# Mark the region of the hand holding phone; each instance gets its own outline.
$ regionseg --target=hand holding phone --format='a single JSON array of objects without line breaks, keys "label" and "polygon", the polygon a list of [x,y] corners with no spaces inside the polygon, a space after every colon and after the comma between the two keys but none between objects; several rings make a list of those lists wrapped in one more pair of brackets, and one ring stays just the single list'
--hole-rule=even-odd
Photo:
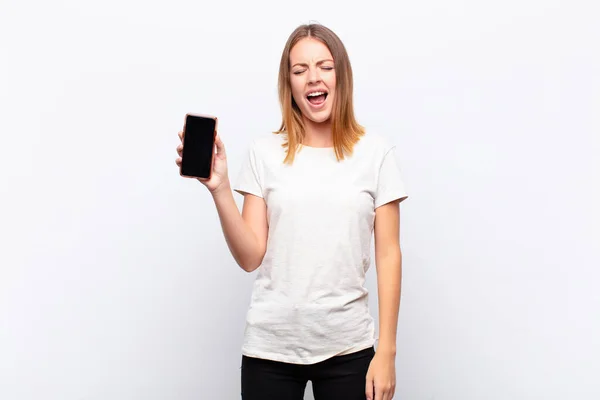
[{"label": "hand holding phone", "polygon": [[182,143],[176,148],[179,155],[176,162],[180,169],[180,175],[184,177],[195,178],[202,182],[212,192],[218,189],[228,180],[226,158],[224,146],[217,133],[217,118],[213,116],[196,114],[186,114],[183,131],[179,131],[179,137]]}]

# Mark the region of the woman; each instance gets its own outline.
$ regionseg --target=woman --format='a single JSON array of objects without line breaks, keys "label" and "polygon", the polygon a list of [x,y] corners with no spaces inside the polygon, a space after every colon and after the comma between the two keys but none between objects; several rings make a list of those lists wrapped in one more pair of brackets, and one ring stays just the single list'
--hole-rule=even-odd
[{"label": "woman", "polygon": [[[407,197],[395,157],[395,148],[375,133],[366,133],[354,118],[352,69],[344,46],[336,34],[324,26],[312,24],[298,27],[290,36],[282,54],[279,76],[279,93],[283,119],[280,130],[254,139],[235,186],[230,186],[224,145],[217,135],[217,152],[212,179],[203,182],[213,196],[227,244],[237,263],[247,272],[258,270],[248,313],[243,347],[241,380],[243,400],[302,400],[307,381],[312,380],[315,400],[354,399],[388,400],[392,398],[395,388],[396,331],[401,283],[401,252],[399,242],[399,202]],[[370,262],[370,247],[374,231],[379,302],[379,341],[375,352],[374,323],[368,308],[368,294],[363,285]],[[234,201],[232,188],[245,196],[241,215]]]}]

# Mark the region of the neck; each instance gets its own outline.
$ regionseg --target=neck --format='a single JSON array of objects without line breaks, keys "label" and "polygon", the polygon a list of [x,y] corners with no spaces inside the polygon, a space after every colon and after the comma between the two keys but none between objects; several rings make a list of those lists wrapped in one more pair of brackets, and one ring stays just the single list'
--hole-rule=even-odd
[{"label": "neck", "polygon": [[305,130],[303,142],[304,146],[315,147],[333,147],[333,140],[331,118],[324,122],[318,123],[304,117],[304,124]]}]

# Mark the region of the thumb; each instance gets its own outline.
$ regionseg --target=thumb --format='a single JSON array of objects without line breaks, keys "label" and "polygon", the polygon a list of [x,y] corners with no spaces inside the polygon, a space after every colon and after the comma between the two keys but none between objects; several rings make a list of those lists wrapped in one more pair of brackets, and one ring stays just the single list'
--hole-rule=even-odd
[{"label": "thumb", "polygon": [[372,376],[368,375],[367,375],[365,392],[367,400],[373,400],[374,396],[374,382]]},{"label": "thumb", "polygon": [[217,155],[218,154],[223,157],[225,156],[225,148],[220,136],[220,135],[217,134],[215,140],[216,147],[217,151]]}]

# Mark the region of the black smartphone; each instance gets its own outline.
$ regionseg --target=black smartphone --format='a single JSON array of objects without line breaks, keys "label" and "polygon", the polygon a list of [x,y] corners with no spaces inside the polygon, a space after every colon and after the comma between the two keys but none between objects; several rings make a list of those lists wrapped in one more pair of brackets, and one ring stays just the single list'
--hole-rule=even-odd
[{"label": "black smartphone", "polygon": [[217,118],[213,116],[196,114],[186,114],[183,133],[183,147],[180,171],[181,176],[197,178],[204,180],[210,180],[213,167],[215,150],[215,141],[217,129]]}]

